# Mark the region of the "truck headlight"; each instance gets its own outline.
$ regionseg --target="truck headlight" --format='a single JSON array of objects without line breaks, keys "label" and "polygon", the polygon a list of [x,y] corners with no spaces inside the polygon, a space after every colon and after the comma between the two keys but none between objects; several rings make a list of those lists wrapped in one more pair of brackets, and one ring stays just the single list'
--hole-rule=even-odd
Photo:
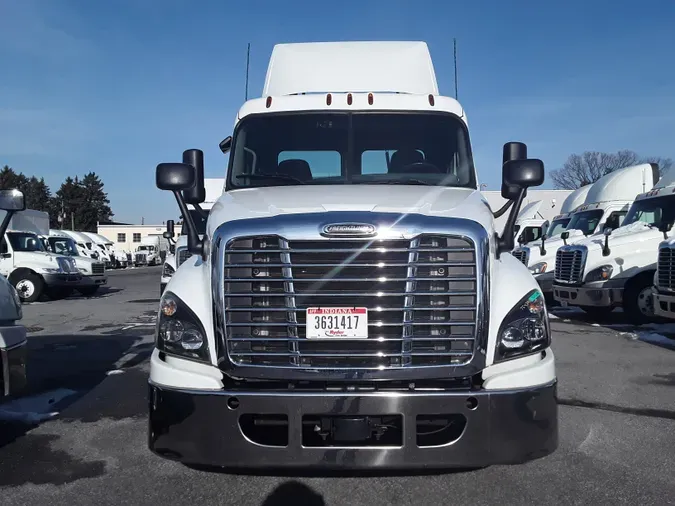
[{"label": "truck headlight", "polygon": [[174,294],[170,292],[165,292],[160,301],[160,306],[157,329],[156,347],[161,351],[184,358],[205,362],[210,362],[206,335],[200,321],[184,302]]},{"label": "truck headlight", "polygon": [[175,269],[169,264],[165,263],[163,267],[163,271],[162,276],[165,277],[170,277],[175,273]]},{"label": "truck headlight", "polygon": [[547,267],[547,263],[545,262],[540,262],[536,264],[535,264],[529,268],[529,269],[532,274],[541,274],[546,272]]},{"label": "truck headlight", "polygon": [[585,279],[585,282],[591,282],[604,281],[610,279],[614,268],[610,265],[604,265],[589,272]]},{"label": "truck headlight", "polygon": [[507,315],[500,328],[495,354],[495,362],[511,359],[538,352],[550,346],[551,340],[549,321],[543,295],[539,290],[533,290],[526,295]]}]

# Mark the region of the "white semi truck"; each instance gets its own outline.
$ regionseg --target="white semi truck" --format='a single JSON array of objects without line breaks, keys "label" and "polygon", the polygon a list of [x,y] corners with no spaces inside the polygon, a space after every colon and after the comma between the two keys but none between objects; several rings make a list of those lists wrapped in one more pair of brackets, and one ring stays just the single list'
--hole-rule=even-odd
[{"label": "white semi truck", "polygon": [[114,243],[107,238],[97,233],[87,232],[81,232],[91,239],[93,247],[103,255],[107,255],[109,259],[109,265],[106,265],[107,268],[126,268],[128,264],[128,258],[126,252],[117,250]]},{"label": "white semi truck", "polygon": [[620,306],[629,319],[639,324],[654,319],[654,279],[660,243],[667,237],[675,218],[675,172],[667,174],[653,189],[637,196],[623,222],[622,226],[614,230],[606,229],[604,234],[597,234],[571,245],[560,248],[557,253],[553,290],[555,299],[564,305],[578,306],[598,314],[607,313]]},{"label": "white semi truck", "polygon": [[[660,244],[658,252],[657,271],[654,280],[654,308],[657,316],[673,319],[675,319],[675,237],[670,237]],[[672,236],[673,234],[666,227],[663,229]]]},{"label": "white semi truck", "polygon": [[[26,386],[26,351],[27,347],[26,328],[19,323],[23,316],[22,311],[21,300],[17,291],[4,275],[0,275],[0,401],[5,398],[19,395]],[[0,238],[4,236],[12,214],[24,210],[24,196],[19,190],[0,190],[0,208],[9,219],[3,220],[0,226]]]},{"label": "white semi truck", "polygon": [[173,192],[186,223],[187,248],[191,254],[171,278],[160,301],[155,349],[151,358],[149,406],[149,446],[156,454],[193,464],[245,467],[393,468],[468,467],[522,462],[549,454],[557,447],[556,371],[548,317],[541,291],[525,266],[508,253],[513,248],[515,220],[527,187],[543,184],[543,162],[528,158],[524,143],[505,144],[502,195],[514,201],[504,231],[495,229],[492,211],[481,194],[470,148],[466,112],[456,100],[440,95],[427,45],[419,42],[344,42],[277,45],[273,50],[262,98],[246,101],[237,114],[233,136],[220,143],[221,151],[231,150],[224,192],[210,210],[203,239],[186,206],[204,202],[202,151],[186,150],[182,162],[157,165],[157,187]]},{"label": "white semi truck", "polygon": [[82,281],[75,289],[83,295],[88,296],[94,295],[98,291],[100,287],[107,284],[107,276],[105,270],[105,265],[102,261],[81,255],[75,242],[70,235],[61,230],[54,229],[50,229],[47,236],[42,235],[42,240],[46,250],[57,254],[71,257],[74,261],[76,266],[82,275]]},{"label": "white semi truck", "polygon": [[46,250],[40,237],[42,235],[48,235],[49,217],[45,212],[27,209],[16,213],[6,213],[0,210],[0,217],[7,220],[7,229],[0,246],[0,274],[4,275],[17,290],[22,301],[27,302],[35,302],[45,293],[54,298],[60,298],[69,295],[73,290],[82,284],[82,276],[72,257],[54,254]]},{"label": "white semi truck", "polygon": [[574,196],[577,201],[585,192],[586,196],[584,203],[574,209],[564,231],[559,235],[549,238],[548,236],[537,242],[515,249],[512,254],[527,266],[549,301],[553,302],[553,284],[556,255],[559,248],[567,244],[574,244],[593,234],[602,232],[604,228],[619,228],[630,206],[638,194],[650,190],[659,179],[659,171],[655,164],[642,164],[617,170],[602,177],[587,189]]}]

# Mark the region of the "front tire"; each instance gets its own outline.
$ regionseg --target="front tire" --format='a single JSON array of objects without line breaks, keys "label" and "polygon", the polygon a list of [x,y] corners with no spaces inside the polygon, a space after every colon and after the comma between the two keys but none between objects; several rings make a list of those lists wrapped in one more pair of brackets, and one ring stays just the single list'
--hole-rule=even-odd
[{"label": "front tire", "polygon": [[654,308],[653,272],[645,272],[630,280],[626,285],[623,296],[623,309],[629,321],[637,324],[648,323],[656,320]]},{"label": "front tire", "polygon": [[22,302],[30,303],[38,300],[42,294],[44,289],[44,280],[38,275],[31,272],[27,272],[19,275],[12,280],[10,276],[10,281],[17,291]]}]

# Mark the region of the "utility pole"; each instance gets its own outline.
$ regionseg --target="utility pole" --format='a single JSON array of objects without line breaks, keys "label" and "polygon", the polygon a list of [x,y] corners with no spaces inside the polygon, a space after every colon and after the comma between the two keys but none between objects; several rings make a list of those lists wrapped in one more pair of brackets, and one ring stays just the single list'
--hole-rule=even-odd
[{"label": "utility pole", "polygon": [[249,100],[248,99],[248,95],[249,75],[250,53],[250,48],[251,44],[249,43],[248,42],[247,49],[246,69],[245,84],[245,101]]},{"label": "utility pole", "polygon": [[74,214],[71,210],[71,230],[74,231],[75,231],[74,222]]}]

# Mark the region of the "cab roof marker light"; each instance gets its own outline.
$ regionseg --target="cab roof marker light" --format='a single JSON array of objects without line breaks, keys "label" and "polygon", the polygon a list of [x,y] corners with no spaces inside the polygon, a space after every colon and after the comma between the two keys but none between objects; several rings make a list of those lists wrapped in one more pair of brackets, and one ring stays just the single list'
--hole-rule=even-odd
[{"label": "cab roof marker light", "polygon": [[373,105],[373,95],[374,94],[370,93],[368,95],[368,103],[369,105]]},{"label": "cab roof marker light", "polygon": [[430,105],[433,106],[435,105],[435,99],[432,93],[428,95],[428,100]]},{"label": "cab roof marker light", "polygon": [[268,96],[266,100],[266,108],[270,108],[272,103],[272,97],[270,96]]},{"label": "cab roof marker light", "polygon": [[326,105],[329,106],[332,104],[332,96],[329,92],[326,97]]},{"label": "cab roof marker light", "polygon": [[352,105],[352,101],[353,101],[351,92],[350,94],[349,92],[347,95],[347,103],[348,105]]}]

